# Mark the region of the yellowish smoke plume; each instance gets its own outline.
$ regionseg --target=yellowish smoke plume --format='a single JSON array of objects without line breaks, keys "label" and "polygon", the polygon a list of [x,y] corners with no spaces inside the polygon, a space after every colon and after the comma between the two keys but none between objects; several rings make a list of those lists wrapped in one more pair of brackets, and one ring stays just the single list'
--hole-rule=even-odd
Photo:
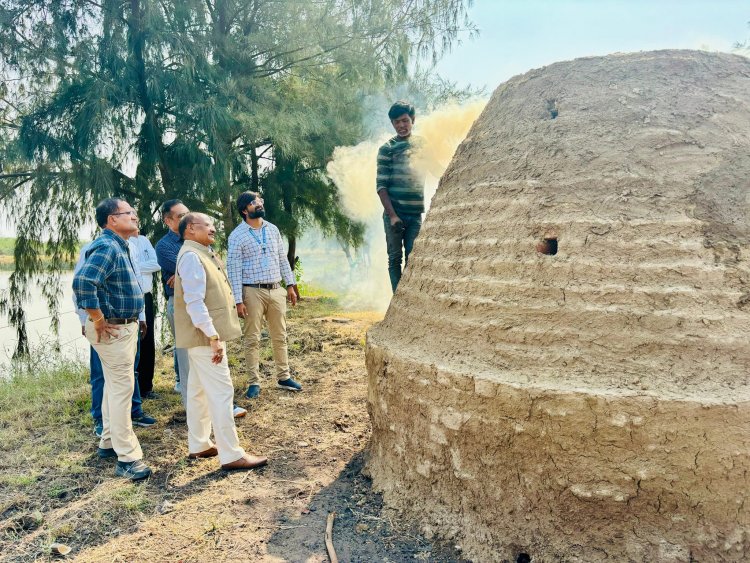
[{"label": "yellowish smoke plume", "polygon": [[[336,148],[332,159],[327,168],[327,173],[339,190],[344,210],[351,218],[366,223],[365,245],[359,252],[359,259],[354,261],[358,271],[350,273],[350,281],[343,291],[345,304],[385,311],[392,296],[388,274],[382,206],[375,190],[377,152],[379,147],[395,134],[392,129],[376,139],[365,141],[355,146]],[[437,188],[439,179],[449,164],[455,151],[486,104],[486,100],[478,100],[462,104],[452,104],[441,107],[424,116],[417,114],[413,134],[423,138],[422,147],[412,160],[412,165],[427,178],[425,186],[425,204],[427,209]]]},{"label": "yellowish smoke plume", "polygon": [[[447,167],[460,142],[465,138],[471,126],[486,105],[487,100],[483,99],[464,104],[453,104],[442,107],[424,116],[417,115],[413,133],[421,137],[423,142],[420,150],[412,160],[413,166],[427,178],[425,189],[425,200],[427,208],[437,186],[437,182]],[[375,190],[377,152],[379,147],[395,134],[392,130],[381,135],[378,139],[365,141],[355,146],[339,147],[335,149],[332,161],[328,164],[327,173],[339,189],[345,211],[353,219],[367,222],[375,216],[380,216],[383,211]]]}]

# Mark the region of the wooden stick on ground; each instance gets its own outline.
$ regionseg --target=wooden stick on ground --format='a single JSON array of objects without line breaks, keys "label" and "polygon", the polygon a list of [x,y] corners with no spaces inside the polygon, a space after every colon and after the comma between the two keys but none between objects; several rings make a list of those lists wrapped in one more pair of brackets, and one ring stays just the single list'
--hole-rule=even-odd
[{"label": "wooden stick on ground", "polygon": [[333,512],[328,514],[326,530],[325,537],[325,542],[327,550],[328,555],[331,563],[338,563],[338,559],[334,548],[333,541],[333,527],[334,519],[336,514],[337,513]]}]

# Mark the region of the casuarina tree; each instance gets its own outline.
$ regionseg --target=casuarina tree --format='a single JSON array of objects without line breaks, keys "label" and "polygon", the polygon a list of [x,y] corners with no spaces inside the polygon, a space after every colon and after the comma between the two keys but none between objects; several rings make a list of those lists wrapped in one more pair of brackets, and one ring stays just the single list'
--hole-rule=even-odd
[{"label": "casuarina tree", "polygon": [[346,242],[357,245],[363,228],[344,217],[334,188],[323,172],[335,146],[360,141],[362,134],[361,98],[389,84],[408,80],[420,61],[432,63],[456,40],[458,31],[472,26],[467,19],[468,0],[117,0],[0,0],[0,147],[4,153],[0,175],[0,202],[12,213],[17,229],[15,264],[8,291],[0,305],[18,330],[18,355],[28,352],[23,309],[31,281],[40,280],[51,311],[57,312],[60,273],[76,253],[79,234],[91,221],[91,210],[98,200],[115,195],[137,207],[144,231],[157,235],[160,227],[155,214],[162,200],[179,196],[193,209],[208,212],[229,232],[239,221],[233,203],[238,193],[247,189],[263,191],[269,201],[269,220],[277,222],[290,243],[290,260],[294,259],[294,240],[311,224]]}]

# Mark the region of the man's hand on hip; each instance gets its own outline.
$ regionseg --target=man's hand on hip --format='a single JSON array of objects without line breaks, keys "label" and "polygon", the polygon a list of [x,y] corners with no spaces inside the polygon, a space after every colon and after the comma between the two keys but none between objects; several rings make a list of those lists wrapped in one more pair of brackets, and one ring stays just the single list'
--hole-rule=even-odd
[{"label": "man's hand on hip", "polygon": [[[119,326],[107,323],[105,316],[100,309],[86,308],[85,310],[89,317],[89,319],[93,324],[97,334],[96,341],[98,343],[102,341],[102,336],[118,336]],[[85,326],[83,332],[85,336]]]},{"label": "man's hand on hip", "polygon": [[247,317],[247,309],[244,303],[237,303],[236,305],[237,313],[238,317],[243,319]]},{"label": "man's hand on hip", "polygon": [[104,338],[105,342],[109,337],[117,337],[119,330],[119,326],[108,323],[103,317],[99,322],[95,322],[94,325],[97,335],[97,343],[102,342],[102,337],[106,337]]},{"label": "man's hand on hip", "polygon": [[297,302],[297,294],[295,290],[295,285],[289,285],[291,286],[287,286],[287,296],[293,307],[294,306],[295,306]]},{"label": "man's hand on hip", "polygon": [[213,339],[215,340],[211,340],[211,347],[213,354],[212,363],[217,364],[221,363],[224,357],[225,353],[225,348],[224,343],[217,339]]}]

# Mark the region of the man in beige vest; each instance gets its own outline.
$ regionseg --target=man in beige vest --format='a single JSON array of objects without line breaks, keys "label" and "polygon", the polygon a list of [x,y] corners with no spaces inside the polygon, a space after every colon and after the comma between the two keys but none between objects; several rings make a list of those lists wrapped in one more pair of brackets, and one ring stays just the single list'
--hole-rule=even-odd
[{"label": "man in beige vest", "polygon": [[[214,241],[216,230],[210,217],[200,213],[189,213],[179,222],[179,235],[185,241],[177,257],[174,291],[174,317],[177,348],[187,349],[190,368],[186,407],[190,458],[204,458],[218,456],[223,470],[250,469],[267,464],[267,458],[247,454],[240,446],[233,415],[233,386],[226,356],[225,342],[239,337],[242,333],[235,311],[235,303],[223,264],[209,247]],[[212,424],[216,445],[210,440]]]}]

